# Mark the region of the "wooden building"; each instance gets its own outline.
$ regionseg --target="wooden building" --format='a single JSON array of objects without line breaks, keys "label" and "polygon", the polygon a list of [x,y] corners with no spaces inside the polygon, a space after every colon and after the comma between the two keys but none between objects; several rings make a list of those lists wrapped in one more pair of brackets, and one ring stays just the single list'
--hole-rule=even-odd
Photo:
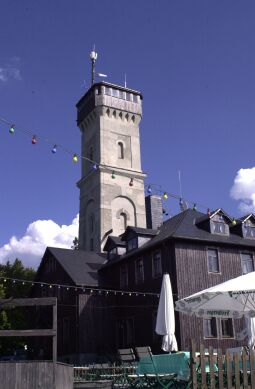
[{"label": "wooden building", "polygon": [[[190,209],[188,209],[165,221],[157,230],[128,226],[120,237],[109,236],[105,246],[106,255],[85,251],[47,248],[37,274],[37,281],[63,285],[60,289],[37,286],[33,292],[34,296],[42,296],[49,293],[58,297],[58,356],[68,355],[76,359],[93,358],[97,355],[109,356],[121,347],[150,345],[155,353],[159,351],[161,338],[154,332],[157,308],[163,273],[169,272],[175,301],[201,290],[254,270],[255,240],[255,218],[251,214],[235,222],[223,211],[219,209],[209,215]],[[189,346],[189,340],[192,336],[198,342],[202,340],[206,346],[234,347],[245,343],[237,338],[244,325],[243,320],[219,319],[204,320],[183,315],[176,312],[176,333],[179,349],[186,350]],[[64,285],[76,285],[78,289],[67,290]],[[90,287],[95,288],[91,293]]]}]

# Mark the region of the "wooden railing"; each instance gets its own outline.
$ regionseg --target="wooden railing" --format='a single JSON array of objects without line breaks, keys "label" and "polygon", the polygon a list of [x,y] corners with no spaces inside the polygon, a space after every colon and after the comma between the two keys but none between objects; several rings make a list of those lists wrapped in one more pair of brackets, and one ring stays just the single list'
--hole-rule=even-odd
[{"label": "wooden railing", "polygon": [[244,350],[240,353],[229,354],[228,351],[224,356],[221,349],[214,350],[211,346],[206,353],[203,345],[197,347],[193,339],[191,341],[190,360],[191,382],[191,386],[193,389],[218,388],[224,388],[228,389],[232,388],[255,389],[255,357],[254,350],[246,351]]}]

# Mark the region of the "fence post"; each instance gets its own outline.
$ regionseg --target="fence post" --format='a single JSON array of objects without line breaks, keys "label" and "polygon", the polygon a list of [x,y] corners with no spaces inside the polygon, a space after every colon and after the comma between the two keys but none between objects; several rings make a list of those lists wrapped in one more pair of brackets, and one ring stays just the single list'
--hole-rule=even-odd
[{"label": "fence post", "polygon": [[223,368],[222,353],[222,349],[218,349],[217,352],[217,359],[218,373],[217,371],[218,377],[218,384],[219,388],[224,388],[223,373]]},{"label": "fence post", "polygon": [[196,350],[196,344],[194,339],[191,339],[190,357],[190,371],[192,386],[193,389],[197,389],[197,380],[196,363],[196,354],[195,356]]},{"label": "fence post", "polygon": [[206,389],[207,388],[206,381],[206,373],[205,358],[204,345],[202,344],[200,344],[200,369],[201,373],[202,389]]},{"label": "fence post", "polygon": [[250,350],[250,356],[249,360],[250,362],[250,366],[251,382],[251,388],[254,389],[255,389],[255,376],[254,359],[254,351],[252,350]]}]

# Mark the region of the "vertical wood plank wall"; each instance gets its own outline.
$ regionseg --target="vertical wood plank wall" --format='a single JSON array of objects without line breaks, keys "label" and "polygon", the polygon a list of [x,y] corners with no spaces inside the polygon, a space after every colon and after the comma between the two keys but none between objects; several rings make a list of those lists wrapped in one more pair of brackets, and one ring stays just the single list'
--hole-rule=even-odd
[{"label": "vertical wood plank wall", "polygon": [[21,362],[0,362],[0,387],[6,389],[38,389],[36,388],[45,389],[73,389],[73,366],[57,363],[56,370],[56,383],[54,385],[53,362],[47,361],[34,361],[36,362],[28,361]]},{"label": "vertical wood plank wall", "polygon": [[[221,283],[229,279],[242,275],[240,252],[237,248],[226,247],[222,247],[216,244],[201,245],[201,241],[197,245],[192,242],[190,243],[183,241],[175,242],[176,274],[176,278],[178,291],[178,299],[185,297],[214,285]],[[184,350],[189,348],[189,338],[195,338],[196,342],[203,342],[206,347],[212,346],[216,348],[219,347],[219,340],[215,339],[203,339],[203,320],[199,318],[191,317],[183,314],[179,314],[181,343],[180,347]],[[209,273],[207,262],[207,248],[216,248],[218,251],[220,273]],[[234,347],[243,345],[243,341],[239,342],[235,339],[227,338],[220,340],[220,347],[224,350],[230,347]],[[236,334],[244,328],[244,323],[242,319],[234,321],[234,330]]]}]

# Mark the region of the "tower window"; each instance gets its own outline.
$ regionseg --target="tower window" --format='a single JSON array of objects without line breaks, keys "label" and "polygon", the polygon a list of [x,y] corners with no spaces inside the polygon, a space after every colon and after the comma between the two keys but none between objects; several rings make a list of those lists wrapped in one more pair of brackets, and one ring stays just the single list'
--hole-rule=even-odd
[{"label": "tower window", "polygon": [[122,142],[118,142],[118,159],[124,159],[124,146]]},{"label": "tower window", "polygon": [[94,249],[94,241],[92,237],[90,240],[90,251],[93,251]]},{"label": "tower window", "polygon": [[125,231],[127,227],[127,214],[123,212],[121,213],[120,214],[120,220],[121,228],[119,228],[123,231]]}]

